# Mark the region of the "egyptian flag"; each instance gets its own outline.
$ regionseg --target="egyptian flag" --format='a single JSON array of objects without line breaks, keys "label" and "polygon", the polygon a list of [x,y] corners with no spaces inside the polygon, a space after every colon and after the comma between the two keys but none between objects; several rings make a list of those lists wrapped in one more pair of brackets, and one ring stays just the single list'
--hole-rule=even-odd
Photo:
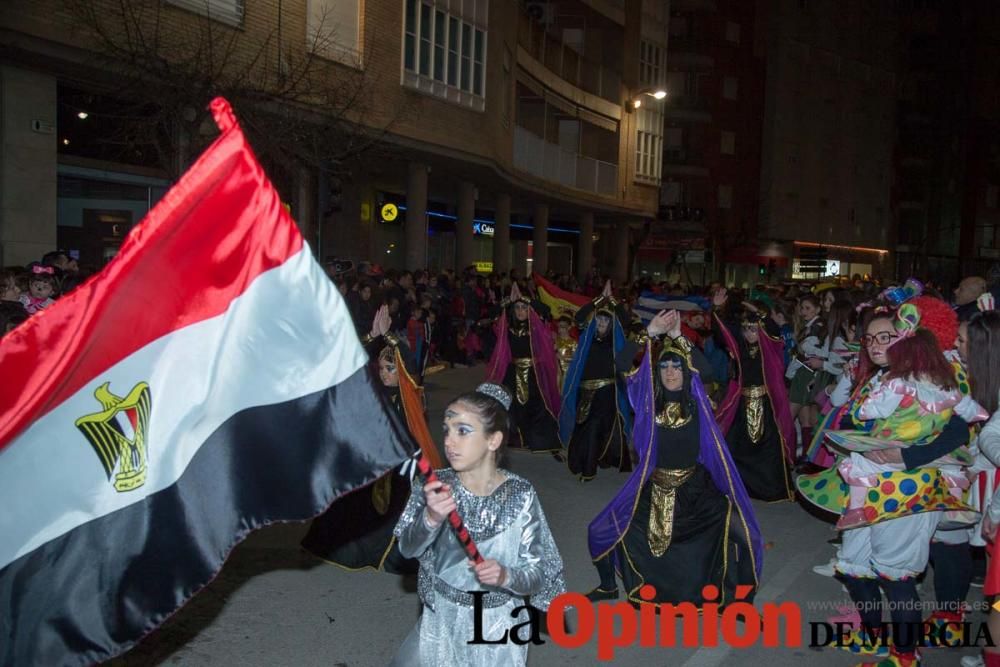
[{"label": "egyptian flag", "polygon": [[217,98],[211,108],[223,133],[126,239],[118,256],[98,275],[0,340],[0,665],[85,665],[117,656],[155,628],[213,578],[232,549],[253,530],[277,521],[305,520],[321,513],[339,496],[371,482],[406,459],[412,445],[400,419],[381,401],[343,299],[319,266],[252,153],[226,101]]},{"label": "egyptian flag", "polygon": [[536,285],[539,300],[549,308],[553,318],[557,318],[562,315],[567,315],[572,319],[579,308],[590,303],[591,299],[584,295],[563,290],[537,273],[532,273],[531,275]]}]

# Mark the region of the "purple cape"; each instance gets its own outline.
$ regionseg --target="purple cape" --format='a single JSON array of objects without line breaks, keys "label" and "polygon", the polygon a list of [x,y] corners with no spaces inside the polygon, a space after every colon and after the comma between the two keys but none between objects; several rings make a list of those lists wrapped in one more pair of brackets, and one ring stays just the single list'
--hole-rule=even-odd
[{"label": "purple cape", "polygon": [[[558,420],[561,405],[557,379],[557,366],[553,336],[537,313],[532,308],[529,313],[530,337],[533,365],[540,392],[547,409],[554,419]],[[509,342],[507,335],[507,313],[504,309],[497,323],[495,331],[498,340],[488,366],[487,381],[499,384],[503,384],[511,358]]]},{"label": "purple cape", "polygon": [[[790,464],[795,461],[796,438],[794,423],[790,411],[790,406],[784,380],[784,354],[783,343],[780,339],[772,338],[766,333],[763,326],[759,325],[758,339],[761,353],[765,386],[786,459]],[[720,330],[732,357],[736,360],[738,370],[736,379],[730,381],[726,396],[716,412],[718,422],[724,432],[728,433],[736,416],[738,409],[742,387],[742,371],[739,345],[726,325],[715,314]]]},{"label": "purple cape", "polygon": [[[642,488],[655,467],[657,444],[654,424],[655,402],[650,344],[648,342],[641,365],[627,377],[628,395],[635,414],[633,429],[633,442],[638,455],[638,464],[612,502],[600,512],[588,527],[588,544],[592,558],[596,561],[610,553],[614,563],[618,566],[615,547],[623,538],[633,519]],[[731,500],[738,516],[738,528],[743,530],[751,550],[755,574],[759,579],[763,557],[763,547],[759,527],[747,493],[730,455],[697,371],[690,374],[691,394],[698,407],[700,431],[700,448],[698,460],[708,471],[716,487]]]}]

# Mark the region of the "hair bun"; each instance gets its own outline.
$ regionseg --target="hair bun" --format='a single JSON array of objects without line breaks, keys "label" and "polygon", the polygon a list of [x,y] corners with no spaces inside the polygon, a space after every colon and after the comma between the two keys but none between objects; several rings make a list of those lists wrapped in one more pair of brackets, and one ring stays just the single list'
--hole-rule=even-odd
[{"label": "hair bun", "polygon": [[511,395],[506,388],[501,385],[493,383],[483,383],[476,388],[476,392],[492,398],[501,404],[505,409],[509,411],[512,399]]}]

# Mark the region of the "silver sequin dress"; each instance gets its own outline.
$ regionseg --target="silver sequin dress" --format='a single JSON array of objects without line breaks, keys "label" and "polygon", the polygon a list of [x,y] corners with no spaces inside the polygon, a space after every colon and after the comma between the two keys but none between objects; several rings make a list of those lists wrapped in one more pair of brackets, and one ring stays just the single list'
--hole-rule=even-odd
[{"label": "silver sequin dress", "polygon": [[494,645],[472,645],[474,616],[473,599],[467,591],[488,591],[483,601],[483,638],[496,639],[513,626],[528,620],[525,612],[512,619],[511,611],[528,601],[540,610],[546,610],[554,597],[565,592],[563,563],[532,485],[527,480],[504,470],[506,480],[488,496],[476,496],[463,487],[453,469],[436,471],[442,482],[451,486],[459,512],[484,558],[497,560],[507,571],[507,580],[503,589],[484,586],[477,581],[462,546],[446,522],[433,531],[424,522],[425,499],[420,486],[416,486],[395,529],[400,551],[405,557],[419,557],[418,592],[424,607],[421,618],[400,649],[392,665],[396,667],[459,665],[466,667],[491,667],[526,664],[527,646],[513,643]]}]

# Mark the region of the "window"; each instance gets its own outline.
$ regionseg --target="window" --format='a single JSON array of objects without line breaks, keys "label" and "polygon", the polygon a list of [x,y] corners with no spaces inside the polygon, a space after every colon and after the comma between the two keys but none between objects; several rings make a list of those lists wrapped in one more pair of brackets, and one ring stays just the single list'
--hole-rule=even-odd
[{"label": "window", "polygon": [[636,176],[638,180],[659,182],[662,169],[663,131],[663,113],[657,110],[648,108],[640,108],[636,113],[638,127],[637,132],[636,159]]},{"label": "window", "polygon": [[661,204],[666,205],[679,205],[683,203],[683,186],[681,182],[675,181],[671,181],[663,184],[661,191]]},{"label": "window", "polygon": [[475,38],[473,68],[473,81],[472,92],[476,95],[483,96],[483,74],[484,46],[485,33],[478,29],[474,31]]},{"label": "window", "polygon": [[737,23],[729,21],[726,25],[726,41],[737,44],[740,44],[740,25]]},{"label": "window", "polygon": [[359,0],[307,0],[307,50],[317,55],[351,65],[360,66]]},{"label": "window", "polygon": [[734,132],[726,131],[721,131],[721,138],[720,153],[727,155],[735,155],[735,146],[736,136]]},{"label": "window", "polygon": [[681,16],[671,17],[669,23],[669,34],[671,37],[682,38],[687,36],[689,31],[689,22],[687,17]]},{"label": "window", "polygon": [[665,142],[667,150],[675,150],[683,147],[683,128],[677,127],[669,127],[665,129]]},{"label": "window", "polygon": [[738,79],[733,76],[725,76],[723,79],[723,84],[722,93],[724,98],[730,100],[734,100],[738,99]]},{"label": "window", "polygon": [[416,48],[417,16],[417,4],[416,0],[407,0],[406,5],[405,13],[404,64],[405,69],[410,70],[416,70],[415,59]]},{"label": "window", "polygon": [[[463,3],[445,0],[404,0],[403,84],[480,110],[484,109],[485,84],[486,34],[485,26],[489,0],[467,0]],[[327,2],[338,2],[341,0],[323,0]]]},{"label": "window", "polygon": [[503,97],[502,120],[504,127],[509,127],[511,114],[512,85],[511,76],[511,72],[513,56],[509,47],[505,45],[503,57]]},{"label": "window", "polygon": [[459,33],[460,35],[460,20],[451,16],[449,20],[449,34],[448,75],[448,85],[454,86],[458,86],[458,54],[460,46]]},{"label": "window", "polygon": [[732,209],[733,189],[731,185],[719,185],[718,190],[718,209]]},{"label": "window", "polygon": [[446,32],[445,28],[447,20],[446,14],[439,10],[435,12],[434,39],[434,73],[433,78],[438,81],[445,82],[444,74],[446,61],[445,56],[445,50]]},{"label": "window", "polygon": [[421,4],[420,11],[420,31],[419,54],[419,73],[425,76],[430,76],[431,48],[431,32],[432,26],[431,19],[431,7],[425,4]]},{"label": "window", "polygon": [[242,26],[244,18],[244,0],[166,0],[171,4],[208,17],[214,20],[236,27]]},{"label": "window", "polygon": [[667,74],[666,81],[666,89],[670,97],[673,98],[688,96],[687,83],[688,78],[685,72],[676,71],[672,71]]},{"label": "window", "polygon": [[666,72],[664,59],[665,55],[665,49],[654,43],[642,40],[640,44],[640,84],[645,87],[660,88],[664,85]]}]

